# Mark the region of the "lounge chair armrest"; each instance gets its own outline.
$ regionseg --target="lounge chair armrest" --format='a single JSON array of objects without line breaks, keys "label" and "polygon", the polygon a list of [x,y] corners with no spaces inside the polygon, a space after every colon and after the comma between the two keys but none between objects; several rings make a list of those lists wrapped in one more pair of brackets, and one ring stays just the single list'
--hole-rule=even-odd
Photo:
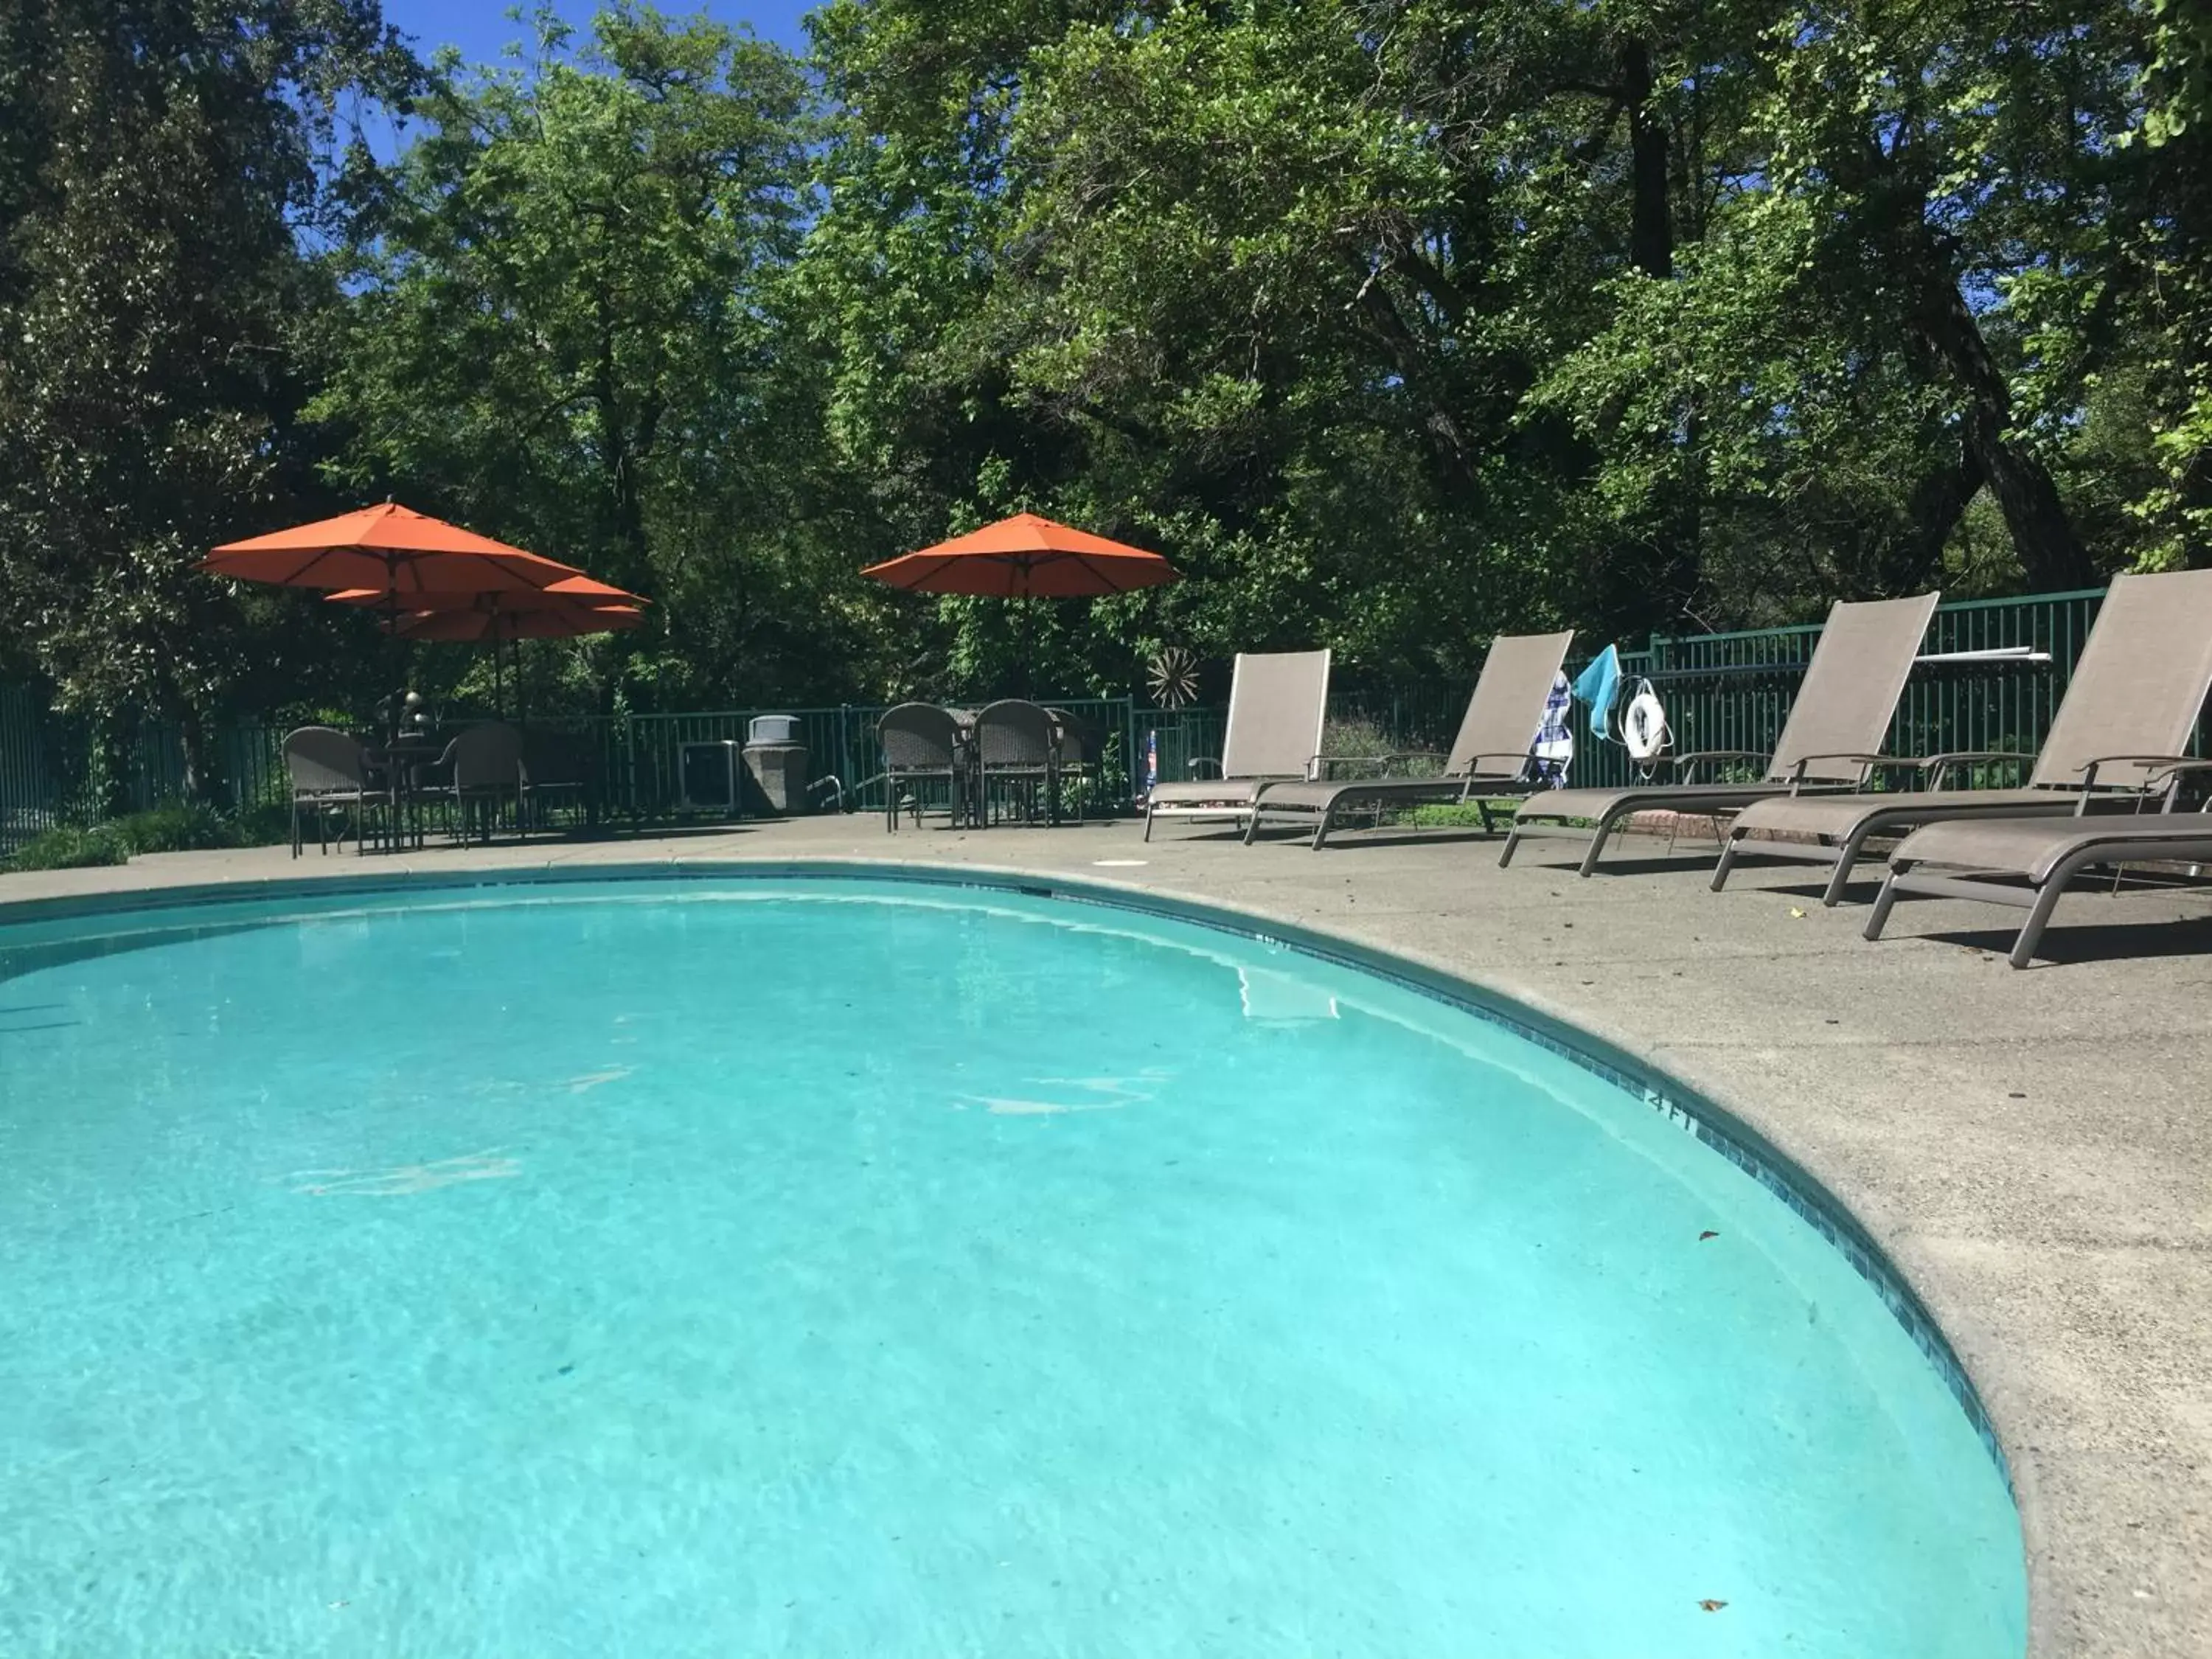
[{"label": "lounge chair armrest", "polygon": [[1432,750],[1408,750],[1395,751],[1386,757],[1386,776],[1390,775],[1390,768],[1395,767],[1406,775],[1410,776],[1409,763],[1417,761],[1427,761],[1434,763],[1436,777],[1444,777],[1450,757],[1446,751]]},{"label": "lounge chair armrest", "polygon": [[1225,775],[1222,762],[1218,757],[1192,757],[1187,763],[1188,771],[1194,778],[1200,776],[1200,768],[1209,765],[1213,769],[1212,776],[1218,778]]},{"label": "lounge chair armrest", "polygon": [[1792,793],[1797,793],[1802,786],[1808,767],[1815,762],[1847,761],[1857,763],[1861,769],[1862,783],[1869,773],[1878,768],[1895,767],[1917,768],[1919,763],[1916,759],[1852,751],[1836,751],[1802,756],[1793,767],[1788,781]]},{"label": "lounge chair armrest", "polygon": [[2096,788],[2099,771],[2106,766],[2131,765],[2150,769],[2149,773],[2136,787],[2146,793],[2162,781],[2172,789],[2178,787],[2182,774],[2212,768],[2212,760],[2185,756],[2147,755],[2114,755],[2095,757],[2080,769],[2082,775],[2081,810],[2086,810],[2091,792]]},{"label": "lounge chair armrest", "polygon": [[1387,775],[1392,764],[1401,757],[1395,753],[1368,756],[1333,755],[1315,757],[1309,770],[1322,781],[1328,779],[1337,766],[1355,765],[1376,769],[1379,775]]},{"label": "lounge chair armrest", "polygon": [[1917,764],[1929,775],[1928,788],[1942,790],[1951,771],[1960,765],[2003,760],[2033,763],[2038,757],[2028,751],[1996,750],[1953,751],[1923,757]]},{"label": "lounge chair armrest", "polygon": [[1764,763],[1771,759],[1770,751],[1734,750],[1701,750],[1671,757],[1671,766],[1678,777],[1682,777],[1702,763],[1711,761],[1728,760],[1753,760]]},{"label": "lounge chair armrest", "polygon": [[[1476,754],[1471,757],[1467,775],[1517,775],[1528,767],[1534,757],[1528,750]],[[1502,767],[1498,771],[1486,773],[1485,763],[1494,761],[1510,763],[1510,769]]]}]

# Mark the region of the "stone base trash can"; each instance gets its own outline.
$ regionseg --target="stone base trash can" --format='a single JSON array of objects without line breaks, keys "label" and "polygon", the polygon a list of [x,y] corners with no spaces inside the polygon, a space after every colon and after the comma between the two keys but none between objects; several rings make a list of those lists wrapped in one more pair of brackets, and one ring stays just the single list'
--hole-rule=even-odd
[{"label": "stone base trash can", "polygon": [[810,810],[807,785],[810,755],[800,720],[795,716],[770,714],[751,719],[742,756],[747,816],[791,816],[803,814]]}]

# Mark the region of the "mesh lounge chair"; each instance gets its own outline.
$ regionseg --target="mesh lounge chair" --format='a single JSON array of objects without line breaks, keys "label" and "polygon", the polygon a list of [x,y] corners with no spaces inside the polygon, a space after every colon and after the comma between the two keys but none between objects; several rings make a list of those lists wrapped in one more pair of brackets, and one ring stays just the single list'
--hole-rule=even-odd
[{"label": "mesh lounge chair", "polygon": [[1213,765],[1219,777],[1156,784],[1146,799],[1144,840],[1150,840],[1156,817],[1183,817],[1243,821],[1263,783],[1312,778],[1317,765],[1326,710],[1330,653],[1240,653],[1236,659],[1223,754],[1218,759],[1194,758],[1192,765]]},{"label": "mesh lounge chair", "polygon": [[[1678,757],[1671,768],[1681,782],[1617,789],[1583,788],[1555,792],[1522,806],[1499,860],[1509,865],[1521,841],[1535,836],[1564,836],[1588,841],[1578,873],[1589,877],[1618,824],[1638,811],[1714,812],[1744,808],[1760,799],[1810,790],[1856,790],[1884,757],[1871,752],[1887,732],[1938,597],[1929,593],[1911,599],[1836,605],[1831,611],[1772,756],[1741,751],[1711,751]],[[1755,760],[1767,763],[1757,782],[1702,784],[1687,782],[1687,775],[1699,765],[1721,760]],[[1595,827],[1583,830],[1564,821],[1589,820]]]},{"label": "mesh lounge chair", "polygon": [[1341,813],[1361,807],[1475,799],[1486,833],[1492,826],[1480,793],[1520,795],[1531,788],[1530,752],[1550,692],[1572,637],[1572,630],[1552,635],[1498,637],[1492,646],[1440,776],[1265,783],[1255,798],[1245,838],[1249,845],[1266,823],[1311,824],[1311,848],[1318,850]]},{"label": "mesh lounge chair", "polygon": [[[293,858],[300,857],[303,848],[301,809],[311,811],[318,828],[319,850],[328,854],[327,810],[332,807],[350,809],[357,854],[365,851],[364,817],[381,809],[390,830],[392,792],[371,782],[367,755],[362,744],[346,733],[324,726],[298,728],[286,735],[282,746],[291,791],[291,847]],[[342,823],[339,842],[342,848],[344,837]]]},{"label": "mesh lounge chair", "polygon": [[[2071,817],[1948,819],[1929,823],[1907,836],[1897,850],[1864,933],[1869,940],[1879,939],[1899,896],[1909,894],[1990,902],[2028,910],[2008,958],[2014,969],[2027,967],[2057,902],[2075,876],[2090,869],[2147,862],[2212,863],[2212,802],[2204,810],[2131,815],[2102,814]],[[2196,761],[2172,769],[2173,773],[2212,769],[2212,761]]]},{"label": "mesh lounge chair", "polygon": [[[948,710],[925,702],[908,702],[893,707],[879,718],[878,731],[883,761],[885,790],[887,832],[897,830],[902,785],[941,781],[947,786],[951,818],[956,824],[963,821],[966,806],[963,735],[959,720]],[[915,803],[915,823],[921,823],[921,804],[917,797]]]},{"label": "mesh lounge chair", "polygon": [[1052,713],[1038,704],[1018,699],[1005,699],[988,704],[976,714],[974,725],[975,775],[979,808],[988,820],[993,784],[1018,786],[1024,803],[1024,818],[1033,818],[1036,793],[1042,790],[1047,822],[1056,822],[1056,768],[1058,737]]},{"label": "mesh lounge chair", "polygon": [[[1721,890],[1739,854],[1747,852],[1832,866],[1822,902],[1832,907],[1840,900],[1866,842],[1938,820],[2053,816],[2090,810],[2101,802],[2139,803],[2178,762],[2212,684],[2212,570],[2120,576],[2113,580],[2032,774],[2023,788],[1944,789],[1946,775],[1960,763],[2029,758],[2002,752],[1937,756],[1916,763],[1931,775],[1929,789],[1768,799],[1747,807],[1732,824],[1711,885]],[[1815,838],[1777,842],[1776,835]]]}]

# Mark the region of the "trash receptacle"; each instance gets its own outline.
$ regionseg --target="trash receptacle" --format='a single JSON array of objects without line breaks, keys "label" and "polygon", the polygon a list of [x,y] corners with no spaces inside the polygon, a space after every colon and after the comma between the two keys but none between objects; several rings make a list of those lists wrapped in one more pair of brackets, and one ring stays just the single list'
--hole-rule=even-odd
[{"label": "trash receptacle", "polygon": [[746,786],[747,811],[767,816],[789,816],[805,813],[810,809],[807,793],[809,751],[799,718],[787,715],[762,715],[750,720],[742,757]]}]

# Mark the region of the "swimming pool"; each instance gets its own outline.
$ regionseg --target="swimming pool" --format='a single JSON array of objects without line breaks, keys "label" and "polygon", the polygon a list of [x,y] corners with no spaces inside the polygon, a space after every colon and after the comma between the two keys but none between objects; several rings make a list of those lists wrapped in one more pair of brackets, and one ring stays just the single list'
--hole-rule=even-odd
[{"label": "swimming pool", "polygon": [[0,929],[0,1653],[39,1654],[1597,1656],[2018,1656],[2025,1622],[2020,1534],[2001,1471],[1940,1375],[1869,1281],[1770,1187],[1589,1066],[1408,985],[1189,921],[1011,891],[880,881],[757,879],[528,885],[217,904]]}]

